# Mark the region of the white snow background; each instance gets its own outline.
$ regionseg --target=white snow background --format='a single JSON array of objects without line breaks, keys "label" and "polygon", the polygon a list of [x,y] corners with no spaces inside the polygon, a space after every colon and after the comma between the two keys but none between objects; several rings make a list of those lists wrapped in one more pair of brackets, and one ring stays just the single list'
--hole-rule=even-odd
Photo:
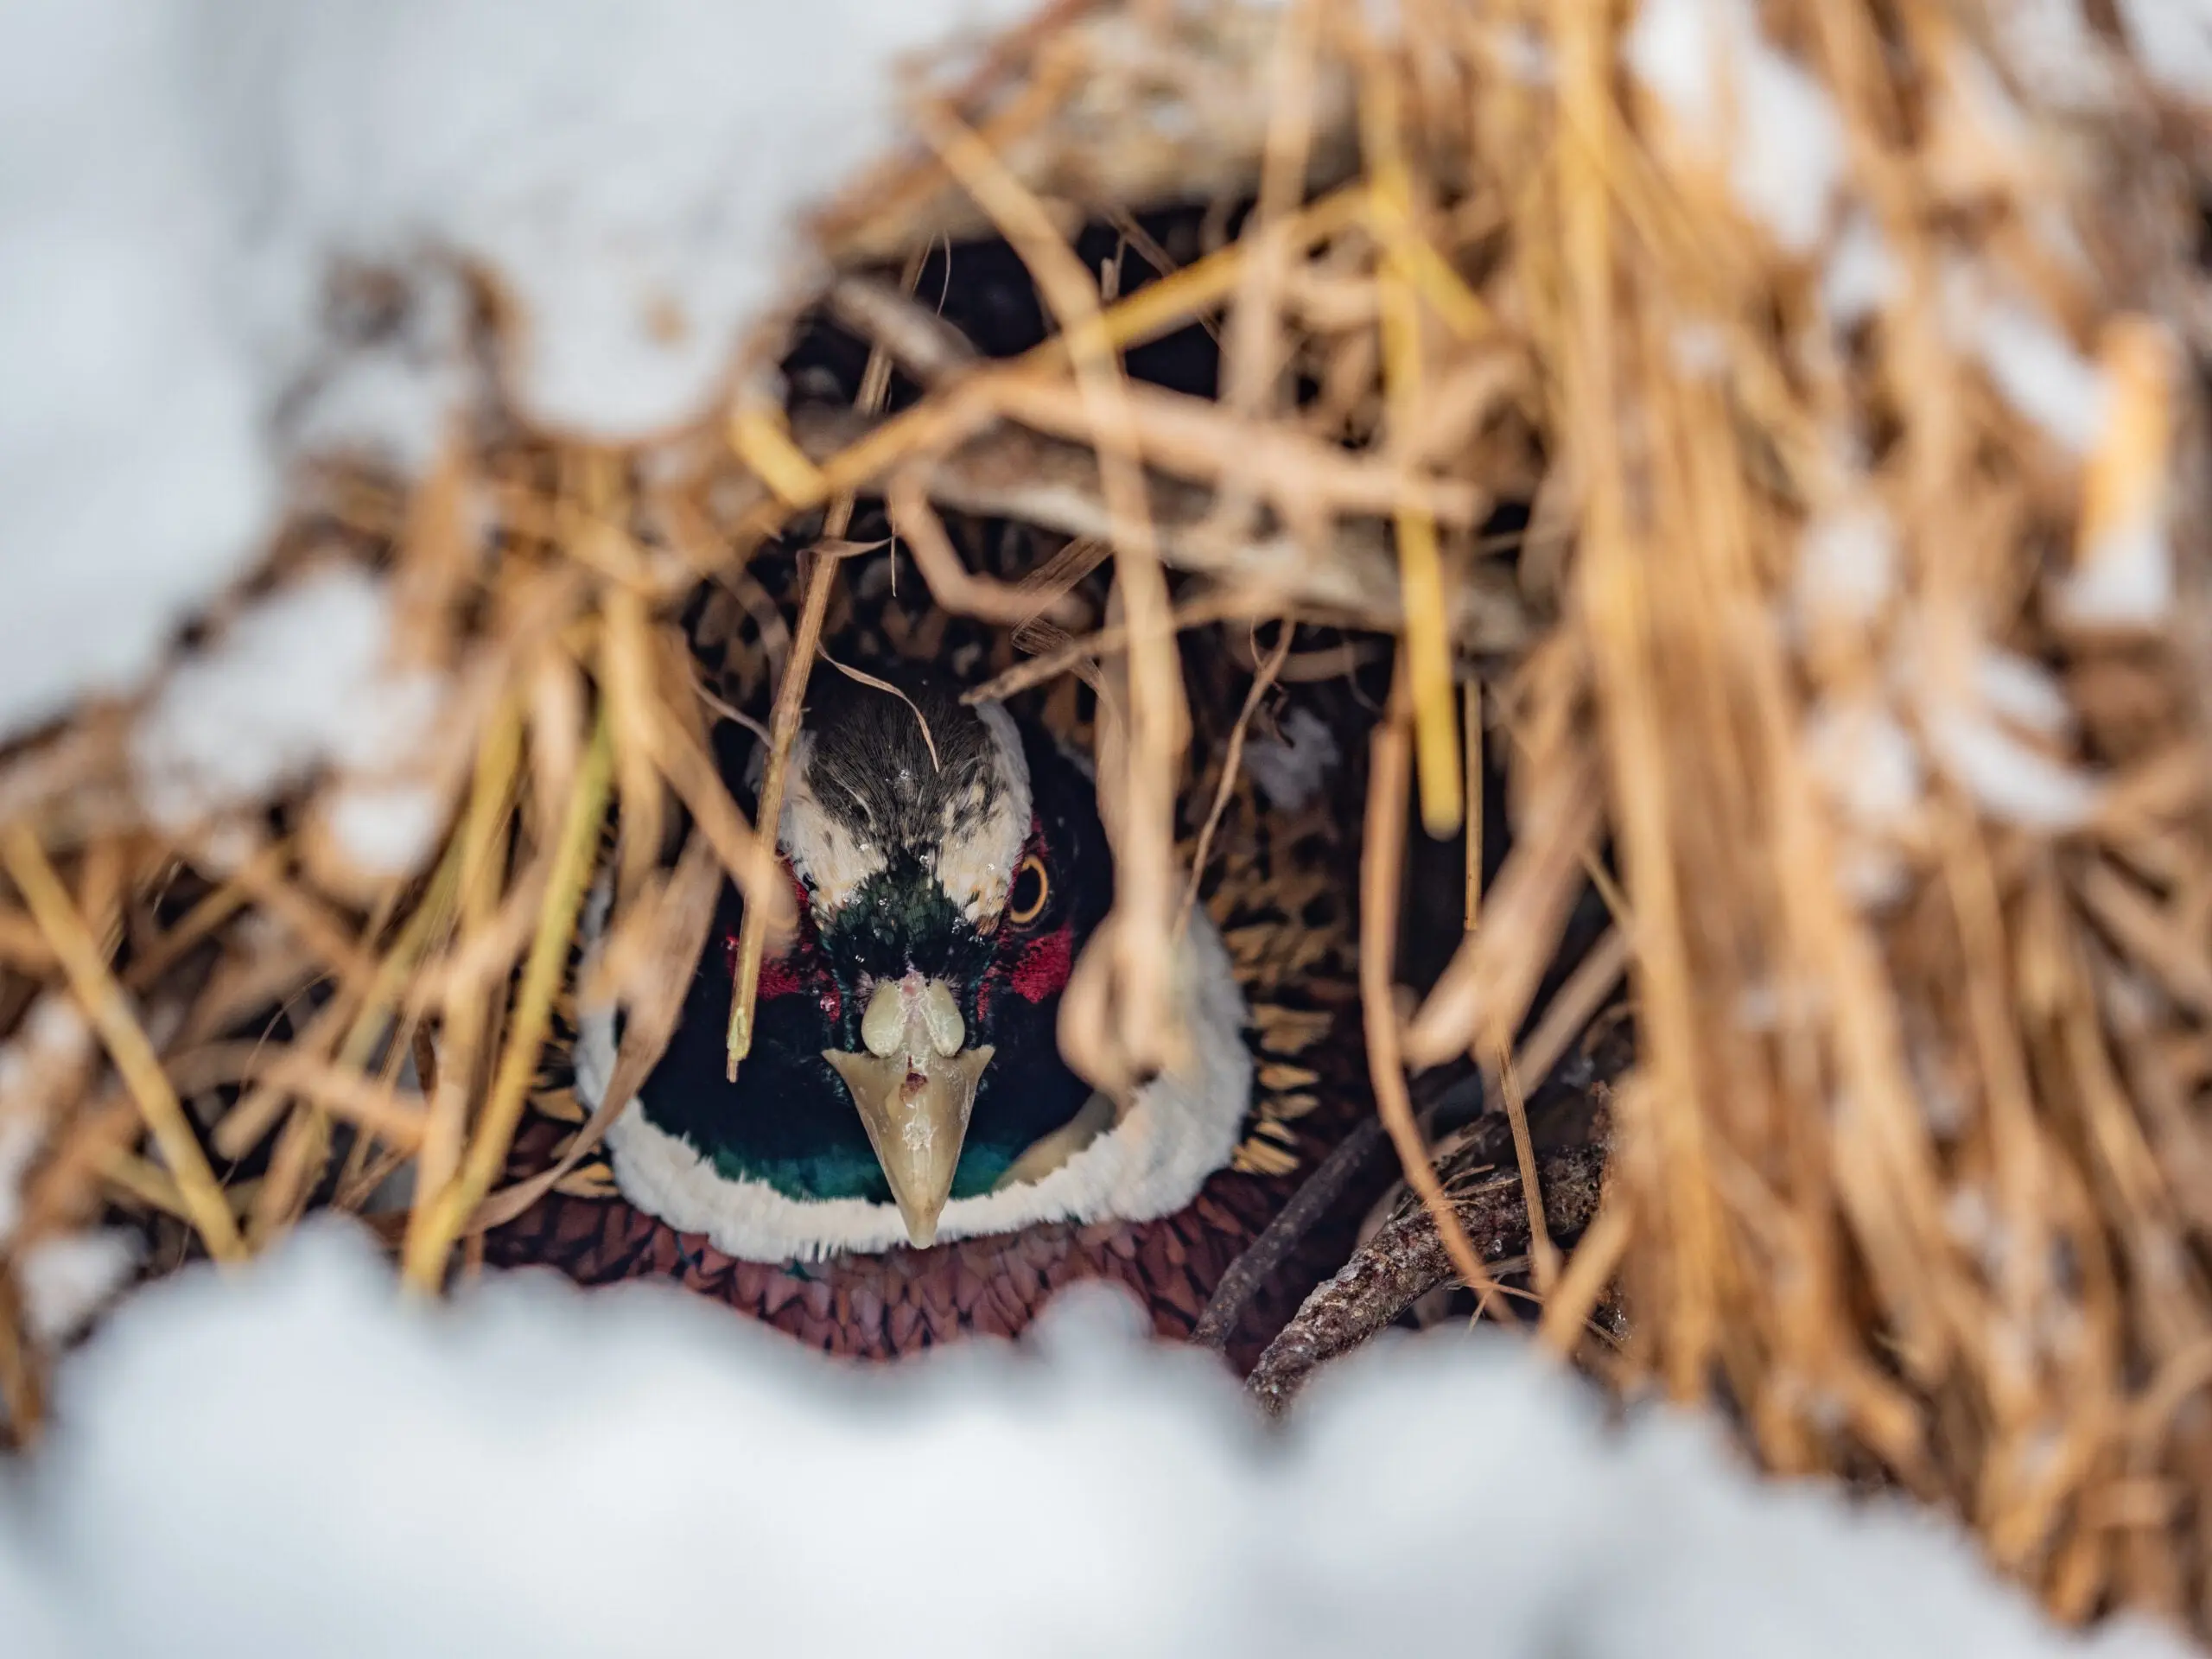
[{"label": "white snow background", "polygon": [[1597,1396],[1508,1338],[1436,1336],[1387,1343],[1319,1380],[1282,1435],[1269,1435],[1210,1357],[1139,1341],[1134,1305],[1103,1289],[1063,1297],[1022,1345],[979,1340],[885,1372],[848,1369],[671,1287],[582,1293],[543,1270],[493,1277],[442,1307],[404,1299],[363,1234],[325,1220],[234,1279],[194,1268],[130,1300],[65,1369],[50,1441],[0,1490],[0,1649],[15,1656],[473,1656],[901,1653],[959,1656],[1464,1654],[1529,1659],[1951,1659],[2093,1653],[2119,1659],[2179,1659],[2179,1641],[2133,1624],[2078,1643],[2044,1626],[2024,1598],[1991,1580],[1957,1533],[1895,1506],[1849,1507],[1825,1484],[1759,1484],[1699,1420],[1654,1410],[1607,1430]]},{"label": "white snow background", "polygon": [[[496,274],[527,317],[513,390],[529,414],[609,440],[639,437],[697,416],[712,398],[743,327],[776,298],[804,253],[793,219],[889,149],[899,136],[895,71],[912,54],[1019,20],[1032,0],[0,0],[0,739],[61,714],[83,695],[130,690],[154,666],[174,629],[254,561],[276,504],[282,462],[295,447],[354,448],[417,465],[431,452],[461,383],[441,346],[439,275],[464,259]],[[417,276],[429,322],[407,352],[332,363],[322,317],[326,276],[346,260]]]}]

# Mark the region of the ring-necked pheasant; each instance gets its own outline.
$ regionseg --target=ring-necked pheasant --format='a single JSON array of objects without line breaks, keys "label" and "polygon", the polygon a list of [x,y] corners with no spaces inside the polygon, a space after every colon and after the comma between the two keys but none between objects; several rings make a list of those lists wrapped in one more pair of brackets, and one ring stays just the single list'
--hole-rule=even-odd
[{"label": "ring-necked pheasant", "polygon": [[[1316,805],[1289,828],[1245,792],[1243,834],[1232,824],[1211,906],[1227,924],[1234,957],[1204,906],[1195,912],[1174,971],[1191,1061],[1147,1084],[1119,1111],[1067,1069],[1055,1041],[1058,1002],[1073,961],[1112,901],[1112,867],[1088,772],[1041,727],[992,705],[964,706],[950,682],[928,672],[892,671],[899,692],[818,675],[794,752],[778,840],[799,899],[796,936],[763,967],[753,1051],[730,1081],[724,1051],[741,901],[728,886],[671,1047],[607,1136],[607,1165],[584,1171],[489,1243],[494,1262],[550,1262],[588,1283],[649,1275],[674,1278],[835,1352],[895,1355],[974,1331],[1011,1335],[1070,1279],[1114,1278],[1142,1297],[1162,1335],[1186,1334],[1224,1271],[1294,1190],[1297,1175],[1363,1102],[1354,1087],[1316,1113],[1318,1074],[1306,1064],[1347,995],[1343,920],[1315,843],[1330,840],[1328,811]],[[583,1018],[573,1045],[574,1095],[556,1091],[518,1148],[518,1168],[550,1162],[571,1122],[596,1103],[613,1066],[612,1022]]]}]

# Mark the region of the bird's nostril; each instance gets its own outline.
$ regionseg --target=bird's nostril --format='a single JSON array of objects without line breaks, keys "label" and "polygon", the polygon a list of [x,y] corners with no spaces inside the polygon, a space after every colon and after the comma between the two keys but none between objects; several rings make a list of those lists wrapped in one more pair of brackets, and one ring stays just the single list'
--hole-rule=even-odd
[{"label": "bird's nostril", "polygon": [[950,988],[941,980],[929,980],[921,997],[921,1012],[931,1044],[940,1056],[950,1056],[960,1049],[966,1036],[964,1022]]},{"label": "bird's nostril", "polygon": [[898,985],[890,982],[878,984],[863,1017],[861,1033],[863,1043],[868,1051],[880,1058],[888,1058],[896,1052],[904,1035],[906,1021]]}]

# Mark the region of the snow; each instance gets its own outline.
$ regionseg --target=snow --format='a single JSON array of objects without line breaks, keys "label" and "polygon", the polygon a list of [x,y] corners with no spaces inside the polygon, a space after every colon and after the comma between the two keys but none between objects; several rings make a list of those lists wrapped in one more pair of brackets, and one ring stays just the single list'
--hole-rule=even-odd
[{"label": "snow", "polygon": [[22,1182],[45,1143],[52,1101],[67,1093],[93,1057],[93,1034],[74,1000],[65,992],[48,989],[30,1005],[16,1035],[0,1044],[0,1249],[10,1243],[21,1220]]},{"label": "snow", "polygon": [[2051,753],[2069,741],[2075,728],[2071,704],[2047,667],[1969,633],[1935,645],[1936,628],[1916,624],[1901,630],[1891,658],[1894,682],[1916,711],[1928,757],[1993,818],[2040,833],[2063,834],[2079,829],[2099,809],[2104,785],[2094,774]]},{"label": "snow", "polygon": [[1992,20],[2009,67],[2034,96],[2057,107],[2075,111],[2093,111],[2107,105],[2117,89],[2110,54],[2087,17],[2080,0],[2015,0],[1997,10]]},{"label": "snow", "polygon": [[1999,391],[2018,411],[2037,424],[2072,454],[2086,454],[2102,430],[2110,401],[2104,372],[2075,349],[2044,316],[2019,302],[1998,300],[1983,310],[1971,336],[1984,365]]},{"label": "snow", "polygon": [[2124,515],[2094,537],[2084,550],[2077,567],[2060,584],[2056,598],[2057,613],[2065,622],[2079,627],[2152,629],[2164,626],[2177,600],[2172,554],[2159,501]]},{"label": "snow", "polygon": [[[1717,162],[1725,159],[1730,187],[1740,208],[1766,228],[1786,252],[1809,253],[1824,232],[1846,162],[1843,124],[1821,83],[1762,38],[1751,0],[1643,0],[1624,47],[1635,78],[1662,103],[1686,138]],[[1733,111],[1734,130],[1723,130],[1723,111]]]},{"label": "snow", "polygon": [[1492,62],[1510,81],[1524,87],[1548,89],[1555,84],[1558,67],[1548,41],[1526,22],[1507,22],[1487,32],[1484,37]]},{"label": "snow", "polygon": [[324,1223],[235,1278],[195,1268],[131,1300],[63,1371],[52,1433],[27,1471],[0,1477],[0,1627],[51,1630],[54,1656],[709,1654],[1331,1654],[1426,1651],[1660,1659],[1748,1655],[2180,1658],[2178,1640],[2133,1625],[2082,1642],[2052,1630],[1947,1527],[1885,1504],[1851,1506],[1829,1485],[1755,1484],[1703,1421],[1649,1408],[1609,1429],[1595,1395],[1513,1341],[1444,1332],[1357,1357],[1319,1379],[1283,1437],[1268,1436],[1209,1357],[1137,1342],[1134,1309],[1108,1291],[1063,1298],[1021,1350],[982,1341],[885,1372],[851,1371],[672,1287],[639,1285],[590,1296],[538,1273],[492,1279],[447,1308],[407,1300],[359,1236]]},{"label": "snow", "polygon": [[2087,455],[2104,431],[2113,398],[2108,378],[2099,366],[2082,355],[2047,316],[2024,299],[1992,290],[1974,267],[1959,261],[1945,269],[1942,296],[1945,327],[1955,344],[1977,357],[1999,393],[2018,414],[2042,429],[2063,451],[2077,457]]},{"label": "snow", "polygon": [[[459,267],[481,268],[517,306],[512,389],[538,418],[612,440],[641,436],[703,414],[743,330],[781,296],[804,248],[795,219],[898,137],[895,71],[910,52],[1027,15],[1035,0],[828,0],[784,7],[611,0],[11,0],[0,9],[0,550],[10,573],[0,622],[0,740],[62,714],[81,696],[133,691],[181,626],[253,563],[273,518],[282,461],[300,451],[349,451],[410,471],[428,463],[471,383],[460,351]],[[397,273],[408,302],[391,339],[334,339],[326,285],[339,267]]]},{"label": "snow", "polygon": [[1730,355],[1727,334],[1719,324],[1706,319],[1694,319],[1677,324],[1669,335],[1669,353],[1677,370],[1686,378],[1696,379],[1715,378],[1726,371]]},{"label": "snow", "polygon": [[185,8],[98,0],[10,0],[0,17],[0,554],[9,574],[0,618],[0,737],[60,715],[78,696],[124,691],[150,668],[172,631],[247,558],[274,500],[274,472],[259,434],[260,394],[252,364],[224,316],[226,276],[216,193],[197,159],[175,83],[189,32]]},{"label": "snow", "polygon": [[237,223],[242,238],[267,221],[275,291],[288,282],[291,240],[402,267],[435,249],[497,270],[530,317],[518,389],[526,406],[548,423],[630,436],[695,416],[716,390],[742,328],[780,296],[798,246],[793,215],[852,177],[898,137],[891,72],[900,58],[966,25],[1009,22],[1031,10],[1030,0],[817,0],[803,7],[703,6],[689,0],[340,0],[312,7],[257,0],[220,8],[228,27],[206,32],[210,73],[228,95],[201,110],[232,177],[252,180]]},{"label": "snow", "polygon": [[126,1284],[140,1265],[140,1252],[134,1235],[119,1230],[98,1230],[42,1239],[27,1248],[15,1262],[14,1270],[23,1302],[27,1325],[34,1339],[53,1345],[75,1333]]},{"label": "snow", "polygon": [[1848,213],[1830,251],[1820,289],[1821,305],[1832,329],[1845,334],[1885,308],[1897,296],[1902,280],[1896,259],[1874,219],[1862,207]]},{"label": "snow", "polygon": [[1822,702],[1808,715],[1806,735],[1808,759],[1830,792],[1859,825],[1871,830],[1893,830],[1904,823],[1916,810],[1923,796],[1923,770],[1917,748],[1910,733],[1890,711],[1871,698]]},{"label": "snow", "polygon": [[[428,671],[397,671],[390,664],[391,598],[385,582],[349,564],[318,569],[245,611],[210,647],[195,654],[170,677],[136,728],[133,757],[139,792],[159,823],[180,830],[237,807],[250,805],[327,764],[372,772],[398,766],[428,733],[442,702],[444,680]],[[369,865],[391,849],[372,835],[359,852]]]},{"label": "snow", "polygon": [[89,1051],[92,1033],[77,1003],[65,997],[51,994],[41,997],[32,1006],[22,1024],[21,1039],[31,1053],[42,1058],[73,1061]]},{"label": "snow", "polygon": [[474,386],[466,353],[468,296],[457,273],[435,264],[415,273],[397,316],[365,318],[334,327],[330,350],[281,409],[280,432],[284,449],[302,454],[352,456],[411,477],[428,472]]},{"label": "snow", "polygon": [[2117,10],[2137,57],[2148,75],[2166,90],[2201,105],[2212,105],[2212,0],[2118,0]]},{"label": "snow", "polygon": [[1984,643],[1976,654],[1974,665],[1975,691],[1989,710],[2024,729],[2041,735],[2056,737],[2071,733],[2074,724],[2073,709],[2062,686],[2046,666],[2020,654]]},{"label": "snow", "polygon": [[41,1115],[25,1110],[0,1110],[0,1247],[11,1239],[21,1219],[23,1180],[44,1144],[46,1124]]},{"label": "snow", "polygon": [[2046,754],[1972,709],[1948,704],[1931,709],[1925,716],[1925,729],[1931,753],[1948,772],[1994,817],[2041,833],[2061,834],[2080,828],[2097,809],[2102,795],[2097,781],[2082,770]]},{"label": "snow", "polygon": [[1835,620],[1863,625],[1877,620],[1895,591],[1899,553],[1895,525],[1878,502],[1859,502],[1820,516],[1807,524],[1800,541],[1796,597],[1798,614],[1807,620]]},{"label": "snow", "polygon": [[1941,57],[1952,101],[1942,111],[1944,117],[1961,117],[1997,154],[2009,159],[2031,151],[2034,143],[2034,126],[1987,56],[1971,47],[1955,40]]},{"label": "snow", "polygon": [[417,870],[434,849],[447,817],[445,799],[433,787],[422,784],[348,781],[319,803],[323,822],[355,866],[368,874],[400,874]]}]

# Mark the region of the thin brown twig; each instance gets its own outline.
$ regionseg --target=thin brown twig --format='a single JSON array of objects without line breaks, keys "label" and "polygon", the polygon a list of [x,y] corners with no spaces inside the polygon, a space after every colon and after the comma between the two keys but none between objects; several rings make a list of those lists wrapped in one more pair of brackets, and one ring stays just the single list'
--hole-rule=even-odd
[{"label": "thin brown twig", "polygon": [[[809,490],[763,505],[751,530],[757,537],[771,534],[790,514],[893,474],[911,459],[944,443],[948,431],[970,417],[947,400],[927,400],[874,428],[819,464],[819,479]],[[1242,245],[1233,245],[1118,302],[1099,319],[1099,337],[1104,345],[1125,349],[1181,326],[1197,313],[1218,303],[1235,289],[1246,255]],[[1329,238],[1359,221],[1367,208],[1363,186],[1336,190],[1268,232],[1300,249]],[[1071,337],[1063,334],[1003,366],[976,372],[958,389],[961,400],[989,390],[986,383],[1058,372],[1067,365]],[[733,425],[733,442],[745,448]]]},{"label": "thin brown twig", "polygon": [[1408,1180],[1434,1221],[1435,1230],[1462,1279],[1485,1300],[1497,1288],[1449,1204],[1415,1120],[1406,1080],[1390,980],[1412,755],[1403,692],[1394,695],[1389,713],[1376,727],[1370,746],[1370,770],[1361,867],[1359,977],[1370,1069],[1379,1111],[1400,1158]]},{"label": "thin brown twig", "polygon": [[1470,678],[1464,686],[1462,720],[1465,753],[1463,769],[1465,804],[1464,819],[1463,932],[1472,935],[1479,923],[1484,855],[1484,747],[1482,687],[1480,679]]},{"label": "thin brown twig", "polygon": [[[758,801],[757,819],[762,838],[778,837],[791,753],[798,734],[809,673],[817,649],[839,562],[817,555],[808,573],[806,592],[771,720],[772,740]],[[727,1075],[734,1083],[741,1062],[750,1052],[758,981],[770,922],[768,906],[748,900],[741,920],[727,1039]]]},{"label": "thin brown twig", "polygon": [[[782,807],[791,757],[803,713],[804,700],[842,556],[842,543],[855,509],[855,491],[849,487],[832,492],[823,528],[823,546],[815,550],[800,613],[772,713],[769,749],[756,811],[760,836],[771,846],[779,841]],[[750,1053],[759,977],[772,915],[761,891],[749,891],[741,921],[727,1033],[727,1077],[734,1083],[741,1061]],[[887,351],[880,344],[872,349],[858,393],[862,413],[874,413],[887,396],[893,364]],[[924,255],[918,251],[909,257],[901,289],[910,294],[922,268]],[[809,480],[806,488],[815,490],[820,480]]]},{"label": "thin brown twig", "polygon": [[1539,1295],[1548,1294],[1560,1270],[1560,1256],[1545,1225],[1542,1192],[1521,1080],[1511,1053],[1502,1043],[1496,1051],[1493,1062],[1510,1130],[1529,1224],[1529,1247]]},{"label": "thin brown twig", "polygon": [[893,474],[885,485],[885,507],[899,536],[912,552],[934,600],[947,610],[1005,625],[1016,626],[1037,615],[1036,598],[1019,585],[970,572],[961,560],[932,505],[924,473],[911,467]]},{"label": "thin brown twig", "polygon": [[1235,790],[1249,723],[1287,656],[1295,634],[1295,626],[1288,619],[1281,619],[1278,643],[1258,667],[1237,717],[1230,731],[1222,764],[1222,772],[1207,815],[1196,842],[1178,926],[1178,938],[1187,927],[1198,902],[1199,888],[1211,853],[1212,842]]},{"label": "thin brown twig", "polygon": [[[1123,650],[1128,639],[1126,626],[1114,622],[1014,665],[987,682],[963,694],[963,702],[970,705],[1004,701],[1072,669],[1080,663]],[[1177,632],[1233,620],[1256,616],[1265,597],[1230,589],[1217,589],[1178,607],[1173,620]]]}]

